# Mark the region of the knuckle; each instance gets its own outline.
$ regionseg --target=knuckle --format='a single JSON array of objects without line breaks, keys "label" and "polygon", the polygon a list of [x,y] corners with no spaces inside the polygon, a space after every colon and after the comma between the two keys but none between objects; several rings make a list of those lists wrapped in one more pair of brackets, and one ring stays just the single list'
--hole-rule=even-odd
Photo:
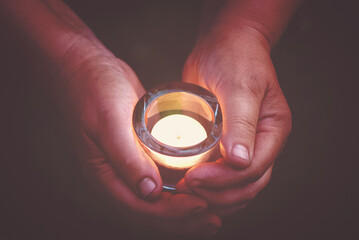
[{"label": "knuckle", "polygon": [[290,109],[288,105],[287,106],[286,102],[284,107],[282,107],[281,112],[278,117],[279,118],[278,121],[279,123],[280,121],[281,125],[280,129],[281,129],[283,134],[285,137],[289,136],[290,133],[292,129],[292,114]]},{"label": "knuckle", "polygon": [[248,203],[254,199],[255,199],[259,192],[260,192],[260,188],[254,184],[249,184],[251,185],[248,185],[246,190],[244,194],[244,203]]},{"label": "knuckle", "polygon": [[241,130],[245,130],[249,136],[254,135],[255,135],[256,131],[256,119],[244,118],[243,116],[233,115],[227,117],[227,121],[230,125],[235,126],[240,126]]},{"label": "knuckle", "polygon": [[[217,75],[217,84],[214,90],[227,93],[236,93],[240,95],[243,95],[247,97],[252,97],[260,100],[264,95],[266,91],[267,85],[266,81],[263,81],[268,77],[265,77],[266,73],[261,73],[261,71],[254,71],[250,67],[242,66],[237,69],[231,72],[227,72]],[[247,65],[246,63],[241,65]]]},{"label": "knuckle", "polygon": [[263,80],[260,79],[264,78],[260,75],[262,74],[251,74],[247,79],[243,88],[242,91],[251,97],[255,100],[259,106],[263,97],[266,91],[266,85]]},{"label": "knuckle", "polygon": [[221,75],[219,75],[216,79],[215,84],[214,82],[213,92],[218,93],[225,93],[229,91],[230,91],[230,86],[233,84],[231,83],[228,84],[228,82],[230,78],[226,77],[224,77]]},{"label": "knuckle", "polygon": [[252,190],[253,191],[250,191],[246,194],[245,201],[243,202],[247,203],[251,201],[257,196],[257,192],[256,192]]}]

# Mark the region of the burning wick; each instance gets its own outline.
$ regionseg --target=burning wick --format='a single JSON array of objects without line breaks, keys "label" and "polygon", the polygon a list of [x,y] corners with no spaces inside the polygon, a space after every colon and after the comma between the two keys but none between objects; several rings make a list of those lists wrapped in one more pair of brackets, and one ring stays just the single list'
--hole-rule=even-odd
[{"label": "burning wick", "polygon": [[174,114],[165,117],[159,120],[154,126],[150,134],[157,140],[164,144],[174,147],[188,147],[193,146],[203,141],[207,138],[207,134],[205,129],[198,121],[191,117],[185,115],[179,114]]}]

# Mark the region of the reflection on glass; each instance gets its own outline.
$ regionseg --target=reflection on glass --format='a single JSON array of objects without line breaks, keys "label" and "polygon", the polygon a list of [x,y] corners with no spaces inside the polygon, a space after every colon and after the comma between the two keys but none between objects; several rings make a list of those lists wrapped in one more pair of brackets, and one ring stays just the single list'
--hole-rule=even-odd
[{"label": "reflection on glass", "polygon": [[222,119],[220,107],[215,96],[205,89],[192,84],[178,82],[162,85],[148,92],[140,99],[135,108],[133,116],[133,126],[139,141],[148,155],[157,163],[164,183],[164,188],[170,189],[174,190],[176,184],[184,175],[189,168],[201,162],[214,160],[219,156],[218,144],[222,128]]}]

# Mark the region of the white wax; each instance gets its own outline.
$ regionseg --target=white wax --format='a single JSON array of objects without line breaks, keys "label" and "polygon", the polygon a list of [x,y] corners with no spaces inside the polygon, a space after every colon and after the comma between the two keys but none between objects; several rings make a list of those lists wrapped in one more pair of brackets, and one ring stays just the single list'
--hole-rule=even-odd
[{"label": "white wax", "polygon": [[154,126],[151,132],[152,136],[157,140],[167,145],[175,147],[187,147],[195,145],[201,142],[207,138],[207,134],[205,129],[198,121],[191,117],[185,115],[179,114],[174,114],[165,117],[159,120]]}]

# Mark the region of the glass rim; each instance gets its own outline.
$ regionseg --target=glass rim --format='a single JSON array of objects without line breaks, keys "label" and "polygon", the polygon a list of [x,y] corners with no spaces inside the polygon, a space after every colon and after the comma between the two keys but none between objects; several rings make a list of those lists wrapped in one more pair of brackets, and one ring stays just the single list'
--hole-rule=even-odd
[{"label": "glass rim", "polygon": [[[197,85],[183,82],[170,82],[158,86],[150,90],[141,97],[134,108],[132,121],[134,130],[137,136],[144,145],[150,149],[161,154],[176,157],[184,157],[197,155],[205,152],[209,150],[217,144],[221,136],[222,130],[222,116],[221,109],[216,97],[209,91]],[[206,139],[196,145],[185,147],[175,147],[162,143],[153,137],[146,125],[146,113],[153,102],[161,96],[176,92],[184,92],[197,96],[207,104],[212,112],[213,120],[213,125],[209,132]]]}]

